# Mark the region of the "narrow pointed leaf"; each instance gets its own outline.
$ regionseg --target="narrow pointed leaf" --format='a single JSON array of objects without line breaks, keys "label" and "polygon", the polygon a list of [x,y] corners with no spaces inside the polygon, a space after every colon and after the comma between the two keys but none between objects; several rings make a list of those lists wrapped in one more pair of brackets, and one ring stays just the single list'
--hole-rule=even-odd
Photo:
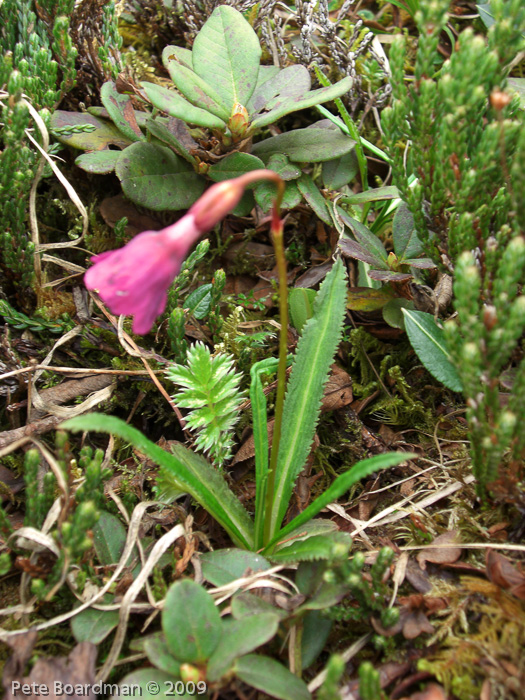
[{"label": "narrow pointed leaf", "polygon": [[340,97],[348,92],[352,86],[353,82],[352,77],[347,77],[331,86],[317,89],[308,93],[303,97],[287,100],[277,105],[268,112],[254,119],[252,128],[257,129],[267,125],[273,123],[282,117],[290,113],[303,109],[309,108],[334,99]]},{"label": "narrow pointed leaf", "polygon": [[418,311],[403,309],[406,331],[411,344],[426,369],[439,381],[447,387],[456,392],[462,391],[462,385],[455,367],[451,361],[449,352],[447,348],[443,330],[437,326],[434,317],[430,314]]},{"label": "narrow pointed leaf", "polygon": [[100,96],[103,104],[107,110],[112,120],[121,132],[132,142],[141,141],[145,141],[146,138],[139,128],[134,112],[131,96],[118,93],[113,82],[109,81],[102,85]]},{"label": "narrow pointed leaf", "polygon": [[229,119],[230,115],[230,111],[214,88],[201,78],[193,71],[173,57],[167,49],[163,50],[163,61],[170,74],[170,76],[178,90],[195,106],[206,110],[225,121]]},{"label": "narrow pointed leaf", "polygon": [[338,209],[338,213],[342,219],[344,223],[352,232],[359,244],[373,255],[378,257],[386,263],[388,256],[388,254],[381,240],[374,234],[364,224]]},{"label": "narrow pointed leaf", "polygon": [[371,279],[381,281],[397,281],[395,282],[411,280],[414,276],[410,273],[401,273],[385,270],[377,270],[373,269],[368,271],[368,275]]},{"label": "narrow pointed leaf", "polygon": [[355,194],[348,196],[341,197],[341,201],[352,205],[365,203],[375,201],[380,201],[396,199],[400,196],[398,188],[394,186],[387,186],[383,187],[371,189]]},{"label": "narrow pointed leaf", "polygon": [[222,475],[202,457],[181,446],[174,448],[171,454],[149,440],[139,431],[118,418],[102,414],[92,413],[71,419],[62,424],[63,429],[75,431],[91,430],[119,436],[132,445],[161,467],[163,473],[173,484],[183,492],[187,492],[223,527],[238,546],[248,549],[253,548],[253,523],[247,512],[229,488]]},{"label": "narrow pointed leaf", "polygon": [[310,505],[288,524],[280,530],[266,546],[264,553],[270,552],[276,543],[289,537],[291,533],[305,525],[330,503],[334,502],[350,489],[354,484],[378,470],[397,465],[416,456],[415,454],[398,452],[381,454],[358,462],[348,471],[337,477],[323,494],[313,501]]},{"label": "narrow pointed leaf", "polygon": [[253,29],[240,12],[227,5],[221,5],[215,9],[195,38],[192,52],[193,68],[199,77],[207,81],[213,76],[213,84],[221,99],[221,103],[227,106],[230,112],[236,103],[246,106],[256,86],[261,54],[260,43]]},{"label": "narrow pointed leaf", "polygon": [[327,204],[323,196],[309,175],[304,172],[297,181],[297,185],[304,198],[319,219],[329,226],[332,226],[332,221]]},{"label": "narrow pointed leaf", "polygon": [[281,442],[278,455],[272,512],[265,515],[271,518],[271,531],[272,535],[278,530],[288,507],[294,483],[306,461],[314,435],[319,415],[323,390],[342,332],[343,319],[346,309],[346,285],[345,272],[341,259],[335,263],[323,282],[314,302],[314,315],[305,325],[297,349],[287,391],[283,410]]},{"label": "narrow pointed leaf", "polygon": [[343,254],[343,255],[360,260],[381,269],[387,269],[387,266],[384,260],[368,249],[365,249],[360,243],[348,238],[341,238],[338,244]]}]

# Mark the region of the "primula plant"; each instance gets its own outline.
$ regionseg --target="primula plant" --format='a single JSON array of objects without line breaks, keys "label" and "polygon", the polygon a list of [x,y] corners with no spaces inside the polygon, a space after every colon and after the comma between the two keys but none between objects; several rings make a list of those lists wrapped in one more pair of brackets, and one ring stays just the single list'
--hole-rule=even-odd
[{"label": "primula plant", "polygon": [[[312,197],[322,198],[310,175],[302,171],[302,163],[330,162],[347,175],[344,185],[357,171],[343,160],[353,149],[355,142],[326,120],[261,140],[263,130],[289,113],[327,102],[348,92],[353,80],[348,77],[331,86],[312,90],[309,72],[303,65],[292,65],[281,70],[273,66],[260,65],[261,49],[257,36],[242,14],[230,6],[222,5],[215,9],[196,37],[192,50],[170,45],[163,52],[163,61],[177,90],[146,81],[133,90],[133,97],[113,82],[106,82],[101,91],[102,108],[93,108],[86,114],[55,111],[52,123],[56,135],[62,142],[88,152],[75,160],[79,166],[92,173],[116,172],[126,196],[136,203],[154,210],[176,210],[188,208],[202,193],[207,177],[213,181],[225,180],[266,166],[279,174],[287,183],[282,205],[291,209],[304,197],[309,203]],[[255,189],[255,200],[265,211],[271,208],[271,191],[261,185]],[[248,212],[254,205],[253,194],[247,193],[238,212]],[[137,100],[154,109],[151,113],[134,109]]]},{"label": "primula plant", "polygon": [[[280,562],[329,556],[333,538],[322,538],[322,533],[333,529],[330,523],[312,520],[326,505],[337,498],[368,473],[405,461],[411,454],[384,454],[359,462],[349,471],[341,475],[299,515],[283,527],[295,482],[307,459],[318,419],[323,388],[341,336],[346,303],[345,273],[341,260],[337,260],[323,282],[316,297],[311,318],[304,325],[295,356],[285,398],[288,311],[286,269],[283,245],[283,225],[277,212],[284,184],[274,172],[263,170],[250,173],[228,182],[213,185],[179,222],[159,233],[143,233],[120,251],[114,251],[95,261],[86,281],[89,287],[97,286],[102,297],[115,313],[135,313],[135,326],[145,333],[166,304],[167,286],[180,267],[180,255],[239,201],[245,186],[260,177],[278,182],[279,192],[273,214],[271,230],[279,271],[279,301],[281,320],[279,359],[270,358],[252,365],[250,391],[255,449],[256,483],[255,518],[251,517],[220,474],[205,459],[179,444],[170,453],[161,449],[138,431],[117,418],[92,414],[67,421],[65,427],[75,430],[99,430],[121,436],[161,466],[160,487],[165,497],[175,497],[186,491],[221,524],[237,546],[275,556],[281,542]],[[224,457],[221,431],[213,431],[214,422],[223,417],[224,401],[232,410],[231,393],[226,387],[233,380],[225,362],[210,363],[203,375],[191,376],[194,352],[190,357],[190,371],[175,370],[171,373],[190,389],[179,396],[182,405],[201,409],[189,418],[197,428],[205,415],[211,425],[201,431],[200,442],[206,448]],[[278,376],[274,429],[270,453],[267,429],[268,415],[261,377],[277,370]],[[153,264],[144,268],[146,278],[132,278],[141,252],[148,257],[151,244],[159,252],[152,256]],[[208,391],[226,390],[218,402],[213,401]]]}]

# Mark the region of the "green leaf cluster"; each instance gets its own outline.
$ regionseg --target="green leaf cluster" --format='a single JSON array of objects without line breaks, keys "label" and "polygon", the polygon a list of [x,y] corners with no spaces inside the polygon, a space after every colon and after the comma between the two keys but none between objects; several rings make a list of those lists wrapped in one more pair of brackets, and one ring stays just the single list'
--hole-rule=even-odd
[{"label": "green leaf cluster", "polygon": [[189,429],[197,433],[195,445],[197,449],[209,454],[212,463],[220,467],[230,458],[233,445],[233,429],[239,418],[239,407],[245,397],[239,388],[242,377],[234,368],[234,360],[233,356],[220,353],[212,357],[209,349],[202,343],[198,342],[187,350],[187,365],[173,364],[168,367],[167,377],[182,389],[172,397],[180,408],[192,409],[185,417]]},{"label": "green leaf cluster", "polygon": [[[52,117],[52,128],[59,141],[88,152],[76,158],[76,164],[91,173],[115,172],[127,197],[136,203],[154,210],[176,210],[188,208],[203,192],[206,177],[213,181],[230,179],[252,170],[267,167],[278,173],[287,183],[282,207],[293,208],[304,198],[325,221],[330,222],[323,197],[311,179],[296,164],[320,162],[333,164],[326,171],[326,181],[340,188],[355,175],[354,141],[337,126],[323,120],[311,126],[257,141],[256,137],[263,129],[289,113],[314,106],[341,96],[351,89],[351,78],[312,91],[309,72],[303,65],[293,65],[281,70],[271,66],[260,65],[261,49],[257,35],[242,14],[229,5],[219,5],[213,12],[197,35],[192,50],[168,45],[163,52],[163,61],[177,90],[149,82],[142,83],[139,95],[155,111],[151,114],[135,110],[130,95],[118,92],[115,82],[104,83],[101,93],[103,108],[89,108],[87,115],[57,110]],[[274,191],[262,183],[246,194],[234,213],[245,215],[256,203],[265,211],[269,210]],[[204,144],[211,136],[218,144],[211,153]],[[77,128],[88,124],[95,128],[89,132]],[[312,203],[312,196],[318,203],[317,209]]]}]

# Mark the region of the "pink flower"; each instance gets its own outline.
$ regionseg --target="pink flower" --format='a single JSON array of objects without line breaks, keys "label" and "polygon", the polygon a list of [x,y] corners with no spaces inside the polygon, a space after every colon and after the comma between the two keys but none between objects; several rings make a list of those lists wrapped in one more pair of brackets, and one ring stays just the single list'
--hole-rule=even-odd
[{"label": "pink flower", "polygon": [[166,306],[168,289],[179,272],[183,261],[199,238],[213,227],[239,203],[246,185],[261,179],[280,180],[276,174],[267,170],[255,170],[237,178],[212,185],[179,221],[158,232],[150,231],[141,233],[119,250],[106,252],[91,258],[95,265],[87,271],[84,278],[87,289],[96,291],[114,314],[134,315],[133,332],[139,334],[148,333],[158,315],[162,314]]}]

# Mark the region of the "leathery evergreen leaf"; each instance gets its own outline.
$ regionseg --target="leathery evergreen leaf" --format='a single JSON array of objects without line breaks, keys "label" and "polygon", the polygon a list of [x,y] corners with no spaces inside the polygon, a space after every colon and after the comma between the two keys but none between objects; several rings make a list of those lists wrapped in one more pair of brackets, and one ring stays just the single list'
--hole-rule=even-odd
[{"label": "leathery evergreen leaf", "polygon": [[213,78],[213,84],[222,101],[230,111],[237,102],[245,107],[255,89],[258,75],[261,49],[256,33],[240,12],[227,5],[221,5],[215,9],[195,38],[192,51],[193,70],[201,78],[207,81]]},{"label": "leathery evergreen leaf", "polygon": [[346,308],[346,285],[345,272],[341,259],[335,263],[323,282],[314,302],[314,315],[305,323],[302,336],[299,341],[284,403],[281,440],[277,463],[273,512],[265,516],[271,518],[271,532],[273,536],[279,528],[287,509],[295,480],[305,463],[310,449],[319,415],[323,389],[328,377],[329,369],[342,334],[343,320]]},{"label": "leathery evergreen leaf", "polygon": [[120,437],[135,447],[162,468],[162,476],[168,480],[177,488],[191,495],[228,533],[237,546],[248,549],[253,549],[253,523],[247,512],[229,488],[223,476],[202,457],[181,446],[176,446],[171,454],[149,440],[138,430],[115,417],[102,414],[92,413],[71,419],[62,424],[63,428],[74,432],[91,430],[110,434]]},{"label": "leathery evergreen leaf", "polygon": [[173,117],[181,119],[186,122],[198,126],[214,129],[225,130],[226,124],[223,120],[206,110],[195,106],[176,92],[149,82],[142,82],[141,85],[145,92],[147,97],[156,108],[168,114]]}]

